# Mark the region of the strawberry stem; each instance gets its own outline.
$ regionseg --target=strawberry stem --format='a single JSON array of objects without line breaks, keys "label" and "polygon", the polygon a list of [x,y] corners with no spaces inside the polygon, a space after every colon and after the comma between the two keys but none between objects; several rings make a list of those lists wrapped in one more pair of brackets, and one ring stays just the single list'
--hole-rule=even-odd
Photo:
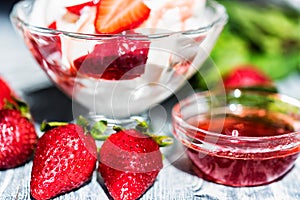
[{"label": "strawberry stem", "polygon": [[173,144],[173,138],[169,136],[163,136],[159,135],[149,134],[149,135],[160,147],[164,147],[169,146]]},{"label": "strawberry stem", "polygon": [[16,106],[16,105],[9,101],[5,98],[4,101],[4,109],[17,109]]},{"label": "strawberry stem", "polygon": [[40,130],[43,132],[45,132],[56,127],[66,125],[69,123],[65,122],[51,122],[43,121],[40,126]]},{"label": "strawberry stem", "polygon": [[126,129],[120,126],[113,126],[113,130],[117,132],[125,130]]},{"label": "strawberry stem", "polygon": [[91,136],[96,140],[102,140],[102,141],[107,139],[108,137],[108,135],[104,135],[105,132],[107,128],[107,121],[102,120],[97,122],[93,124],[92,128],[90,128],[90,123],[87,119],[80,115],[76,121],[77,122],[75,123],[84,128],[86,134],[90,132]]},{"label": "strawberry stem", "polygon": [[110,136],[108,135],[104,135],[105,132],[107,128],[107,121],[102,120],[97,122],[93,125],[93,126],[90,132],[91,132],[91,135],[94,139],[99,140],[105,140]]},{"label": "strawberry stem", "polygon": [[136,129],[139,131],[143,132],[147,132],[147,131],[149,128],[149,126],[147,122],[146,121],[142,121],[136,120],[138,124],[136,125]]},{"label": "strawberry stem", "polygon": [[21,113],[22,115],[23,116],[29,119],[30,120],[32,120],[32,115],[31,117],[30,110],[28,104],[23,101],[22,101],[19,99],[13,97],[14,101],[17,103],[18,109]]},{"label": "strawberry stem", "polygon": [[138,124],[136,125],[136,129],[141,132],[142,132],[150,137],[161,147],[165,147],[173,144],[173,138],[172,138],[168,136],[164,136],[152,134],[148,132],[149,126],[147,122],[146,121],[142,121],[136,120]]},{"label": "strawberry stem", "polygon": [[13,96],[11,96],[12,101],[10,101],[6,99],[5,98],[4,102],[5,100],[4,109],[11,109],[20,111],[21,115],[26,118],[30,120],[32,120],[32,115],[31,117],[30,110],[28,104],[21,100]]},{"label": "strawberry stem", "polygon": [[89,125],[89,121],[87,119],[80,115],[76,120],[76,124],[82,127],[86,130]]}]

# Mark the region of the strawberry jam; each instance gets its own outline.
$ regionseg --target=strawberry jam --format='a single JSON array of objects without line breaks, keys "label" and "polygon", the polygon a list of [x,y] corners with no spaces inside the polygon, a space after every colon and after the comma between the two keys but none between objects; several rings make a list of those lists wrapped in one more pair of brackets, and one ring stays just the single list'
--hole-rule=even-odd
[{"label": "strawberry jam", "polygon": [[[262,148],[253,151],[252,143],[247,140],[239,140],[239,138],[257,139],[275,136],[279,136],[293,132],[294,128],[289,124],[284,116],[280,117],[274,117],[277,115],[261,115],[250,113],[243,113],[243,115],[235,115],[231,114],[212,116],[203,120],[203,118],[195,117],[188,122],[202,130],[217,133],[221,133],[220,137],[213,142],[222,148],[208,152],[195,148],[188,148],[187,153],[194,165],[194,168],[197,175],[207,180],[212,181],[226,185],[235,186],[252,186],[265,184],[276,180],[281,177],[292,168],[294,162],[299,154],[292,150],[284,150],[269,151],[267,146],[264,150],[263,145],[269,145],[262,143]],[[198,139],[202,141],[210,140],[201,130],[194,135],[196,143],[203,145]],[[235,145],[231,143],[231,150],[226,150],[226,142],[223,141],[227,136],[231,138],[233,142],[236,137]],[[277,140],[273,137],[269,142],[274,142],[270,146],[274,145]]]}]

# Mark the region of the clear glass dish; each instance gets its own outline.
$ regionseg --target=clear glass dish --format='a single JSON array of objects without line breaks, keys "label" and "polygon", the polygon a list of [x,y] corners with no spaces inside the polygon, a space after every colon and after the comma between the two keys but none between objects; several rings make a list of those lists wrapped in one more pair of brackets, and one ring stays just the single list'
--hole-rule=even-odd
[{"label": "clear glass dish", "polygon": [[10,15],[13,25],[21,35],[32,54],[40,66],[52,81],[67,95],[87,108],[92,116],[116,121],[120,124],[133,120],[144,113],[150,108],[164,100],[181,87],[201,66],[208,56],[218,37],[227,21],[227,14],[223,6],[213,1],[207,3],[202,19],[199,19],[199,26],[192,30],[174,32],[167,30],[145,29],[136,29],[134,34],[130,31],[119,34],[89,34],[69,32],[30,25],[29,21],[34,1],[27,0],[19,2],[15,5]]},{"label": "clear glass dish", "polygon": [[186,153],[194,165],[195,172],[202,178],[225,185],[236,186],[253,186],[266,184],[277,180],[282,177],[292,168],[300,150],[300,102],[293,98],[279,94],[235,89],[222,93],[202,92],[189,97],[175,105],[172,111],[173,127],[173,134],[187,149]]}]

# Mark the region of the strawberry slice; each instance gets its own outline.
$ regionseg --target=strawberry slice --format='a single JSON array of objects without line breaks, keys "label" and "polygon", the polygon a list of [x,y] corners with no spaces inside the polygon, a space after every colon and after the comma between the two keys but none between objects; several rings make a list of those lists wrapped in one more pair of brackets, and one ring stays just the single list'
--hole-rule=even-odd
[{"label": "strawberry slice", "polygon": [[140,0],[101,0],[98,6],[95,21],[95,28],[97,33],[119,33],[123,31],[133,29],[137,27],[141,24],[148,18],[150,13],[150,9]]},{"label": "strawberry slice", "polygon": [[97,3],[93,1],[89,1],[81,4],[79,4],[72,6],[66,7],[67,10],[72,13],[76,15],[80,15],[81,13],[81,11],[84,7],[89,6],[94,6],[98,4],[98,1]]},{"label": "strawberry slice", "polygon": [[48,28],[51,29],[57,29],[57,23],[58,22],[54,21],[52,23],[48,25]]}]

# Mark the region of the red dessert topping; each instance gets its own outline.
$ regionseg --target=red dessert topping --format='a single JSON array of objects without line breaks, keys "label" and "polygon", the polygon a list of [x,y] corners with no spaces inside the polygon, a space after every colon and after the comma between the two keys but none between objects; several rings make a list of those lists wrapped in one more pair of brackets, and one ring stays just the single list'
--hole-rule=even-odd
[{"label": "red dessert topping", "polygon": [[252,114],[247,114],[247,116],[243,117],[238,116],[234,115],[229,115],[224,118],[222,117],[215,117],[211,120],[199,122],[199,128],[213,132],[221,132],[222,135],[236,136],[259,137],[280,135],[289,133],[294,131],[293,127],[285,122],[281,119],[273,119],[256,116],[250,115]]},{"label": "red dessert topping", "polygon": [[89,6],[93,6],[97,5],[99,1],[98,2],[96,1],[88,1],[88,2],[72,6],[66,7],[67,10],[72,13],[76,15],[80,15],[81,13],[81,11],[84,7]]},{"label": "red dessert topping", "polygon": [[149,41],[139,41],[123,38],[115,38],[113,39],[109,39],[100,44],[97,44],[92,52],[79,58],[74,61],[74,65],[80,74],[86,75],[90,77],[105,79],[110,80],[130,79],[138,77],[144,73],[145,64],[147,60],[147,58],[149,47]]},{"label": "red dessert topping", "polygon": [[[240,152],[222,151],[207,153],[189,148],[187,153],[196,167],[195,171],[199,176],[209,180],[227,185],[236,186],[249,186],[265,184],[271,182],[284,175],[292,167],[294,162],[298,158],[298,153],[293,152],[292,149],[285,157],[271,151],[266,153],[259,151],[256,153],[248,153],[241,150]],[[193,124],[198,124],[199,129],[219,132],[224,135],[229,135],[235,137],[253,137],[276,136],[290,133],[294,131],[293,127],[282,119],[276,118],[273,119],[265,117],[251,116],[247,115],[246,117],[232,116],[222,117],[214,117],[213,120],[190,122]],[[237,145],[251,148],[247,142],[248,141],[240,141]],[[195,137],[203,140],[203,134],[199,132]],[[220,141],[216,141],[217,145]]]},{"label": "red dessert topping", "polygon": [[49,25],[48,24],[48,28],[51,29],[57,29],[57,23],[58,22],[54,21]]}]

